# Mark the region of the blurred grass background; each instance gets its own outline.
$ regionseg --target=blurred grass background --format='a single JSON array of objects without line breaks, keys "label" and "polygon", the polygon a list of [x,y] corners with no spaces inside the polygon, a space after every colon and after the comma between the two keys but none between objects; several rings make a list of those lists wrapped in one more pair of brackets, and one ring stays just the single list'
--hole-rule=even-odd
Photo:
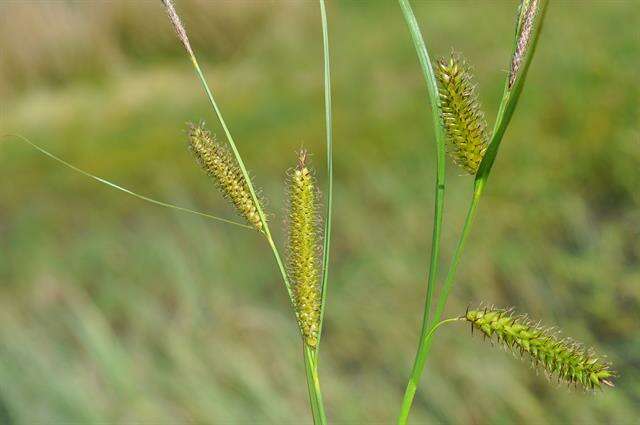
[{"label": "blurred grass background", "polygon": [[[306,423],[310,421],[298,333],[285,293],[266,245],[255,233],[149,205],[99,185],[41,156],[22,142],[4,139],[0,155],[0,423]],[[500,153],[464,257],[448,311],[453,316],[482,301],[519,308],[606,353],[620,375],[615,389],[593,395],[556,387],[505,352],[471,337],[466,327],[453,325],[439,334],[412,413],[412,423],[637,423],[640,415],[640,243],[640,153],[638,69],[640,65],[639,10],[634,1],[576,3],[553,1],[525,90]],[[334,92],[336,193],[332,265],[321,370],[328,415],[334,423],[391,423],[396,415],[413,358],[420,323],[432,219],[434,147],[426,92],[410,38],[396,2],[329,2]],[[18,132],[84,169],[150,196],[234,218],[233,211],[223,202],[185,149],[184,122],[203,119],[222,134],[158,2],[4,2],[0,3],[0,133]],[[184,0],[177,4],[241,151],[268,200],[276,230],[281,226],[284,171],[294,163],[294,150],[302,145],[314,152],[319,178],[324,178],[324,133],[319,12],[316,3]],[[508,66],[516,1],[442,2],[413,2],[432,54],[445,55],[455,46],[474,65],[483,104],[491,126]],[[466,208],[472,181],[450,165],[442,268],[447,266]]]}]

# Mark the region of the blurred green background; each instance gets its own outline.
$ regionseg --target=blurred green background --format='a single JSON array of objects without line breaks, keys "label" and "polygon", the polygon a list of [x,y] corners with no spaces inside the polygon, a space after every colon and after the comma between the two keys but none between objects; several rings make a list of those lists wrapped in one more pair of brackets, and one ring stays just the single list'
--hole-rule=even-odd
[{"label": "blurred green background", "polygon": [[[144,203],[100,185],[47,159],[17,139],[2,139],[0,159],[0,423],[310,423],[299,338],[290,307],[268,247],[255,233]],[[439,334],[411,415],[412,423],[637,423],[640,415],[640,151],[638,70],[640,66],[639,9],[635,1],[554,1],[551,6],[527,84],[490,179],[447,311],[451,317],[480,302],[518,308],[606,354],[619,373],[616,388],[591,395],[547,381],[513,356],[470,335],[467,326],[451,325]],[[334,423],[391,423],[396,415],[415,352],[422,308],[433,210],[434,143],[426,90],[408,32],[396,2],[330,2],[328,6],[333,70],[335,130],[335,214],[331,277],[320,371],[329,418]],[[20,133],[86,170],[153,197],[235,219],[234,214],[185,150],[185,121],[205,120],[218,135],[222,133],[158,2],[1,2],[0,7],[0,133]],[[324,132],[321,33],[317,3],[184,0],[177,5],[243,156],[268,201],[278,241],[282,241],[283,179],[301,145],[313,152],[320,180],[324,178]],[[474,66],[482,104],[492,125],[509,63],[516,1],[417,2],[413,4],[431,50],[437,57],[459,49]],[[442,268],[447,266],[464,216],[473,181],[449,163]]]}]

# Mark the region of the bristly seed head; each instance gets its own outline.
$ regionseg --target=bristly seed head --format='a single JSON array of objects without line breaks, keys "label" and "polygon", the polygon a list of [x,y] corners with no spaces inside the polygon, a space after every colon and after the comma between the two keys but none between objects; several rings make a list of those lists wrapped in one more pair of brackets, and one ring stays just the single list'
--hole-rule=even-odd
[{"label": "bristly seed head", "polygon": [[306,150],[299,151],[297,166],[291,171],[288,180],[288,214],[287,267],[292,289],[297,320],[306,344],[314,349],[317,345],[320,319],[321,293],[319,282],[320,274],[321,238],[318,231],[320,222],[319,205],[319,193],[316,187],[314,178],[307,165],[308,157]]},{"label": "bristly seed head", "polygon": [[253,228],[262,231],[262,223],[257,207],[254,202],[252,196],[242,172],[228,149],[215,141],[209,131],[205,130],[203,125],[197,125],[189,124],[188,134],[189,138],[189,147],[201,168],[212,177],[223,196],[231,201],[237,210]]},{"label": "bristly seed head", "polygon": [[449,143],[449,153],[455,163],[465,169],[469,174],[473,175],[477,173],[479,165],[487,149],[488,139],[484,115],[481,110],[470,70],[460,55],[452,53],[449,60],[443,59],[439,60],[436,75],[439,82],[439,94],[442,111],[442,118],[446,135]]},{"label": "bristly seed head", "polygon": [[609,364],[596,357],[592,349],[587,349],[565,338],[560,338],[549,329],[533,323],[524,315],[514,315],[511,310],[491,308],[481,310],[468,310],[463,318],[471,323],[472,327],[481,331],[490,339],[495,336],[498,342],[515,353],[526,354],[531,358],[533,367],[542,369],[547,372],[548,377],[554,376],[559,380],[590,390],[601,388],[602,384],[613,387],[611,380],[615,375]]}]

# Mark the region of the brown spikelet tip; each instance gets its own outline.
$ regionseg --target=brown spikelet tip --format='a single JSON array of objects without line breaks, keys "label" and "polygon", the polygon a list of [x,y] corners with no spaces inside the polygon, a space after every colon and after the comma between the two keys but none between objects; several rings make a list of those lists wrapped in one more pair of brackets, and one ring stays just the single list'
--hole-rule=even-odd
[{"label": "brown spikelet tip", "polygon": [[516,48],[512,57],[509,76],[508,86],[510,90],[516,81],[522,62],[526,54],[530,40],[535,20],[538,13],[538,0],[522,0],[519,9],[519,13],[517,29],[518,30],[517,37]]},{"label": "brown spikelet tip", "polygon": [[449,153],[454,162],[472,175],[476,174],[488,146],[488,137],[484,115],[481,109],[471,71],[466,63],[459,54],[452,52],[450,58],[439,60],[436,69],[436,74],[439,84],[439,98],[442,112],[441,116],[447,138]]},{"label": "brown spikelet tip", "polygon": [[209,131],[205,129],[203,124],[197,125],[189,124],[188,133],[189,147],[200,167],[212,177],[218,188],[225,198],[227,198],[251,226],[261,231],[263,226],[258,210],[243,174],[232,155],[226,147],[216,142]]},{"label": "brown spikelet tip", "polygon": [[306,344],[313,348],[317,347],[319,328],[321,300],[321,292],[319,282],[320,276],[321,240],[318,230],[320,221],[319,206],[319,195],[312,172],[308,167],[308,155],[306,150],[301,150],[298,155],[296,167],[290,171],[288,180],[287,259],[287,268],[292,290],[295,311],[300,329]]},{"label": "brown spikelet tip", "polygon": [[169,18],[174,28],[179,39],[183,46],[190,55],[193,56],[193,52],[183,24],[179,16],[176,11],[175,7],[172,0],[162,0]]},{"label": "brown spikelet tip", "polygon": [[521,357],[528,356],[534,368],[544,370],[549,378],[555,376],[558,380],[574,386],[579,386],[587,390],[602,388],[602,384],[610,387],[614,386],[612,379],[615,375],[609,364],[596,357],[594,351],[574,342],[567,338],[561,338],[549,328],[545,328],[532,322],[524,315],[516,315],[510,310],[492,308],[481,310],[468,310],[463,318],[471,323],[473,327],[481,331],[487,338],[496,340],[505,347],[515,353],[520,353]]}]

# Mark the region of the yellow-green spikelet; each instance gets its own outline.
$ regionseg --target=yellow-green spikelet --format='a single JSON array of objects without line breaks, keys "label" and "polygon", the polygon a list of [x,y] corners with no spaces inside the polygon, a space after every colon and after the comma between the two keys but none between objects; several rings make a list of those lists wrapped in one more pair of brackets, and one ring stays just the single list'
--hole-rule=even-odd
[{"label": "yellow-green spikelet", "polygon": [[320,317],[321,293],[319,284],[321,248],[319,232],[318,193],[313,176],[307,165],[307,154],[304,150],[299,153],[298,164],[290,174],[288,185],[288,198],[289,205],[288,218],[287,265],[294,301],[294,305],[298,322],[306,344],[313,348],[317,347]]},{"label": "yellow-green spikelet", "polygon": [[262,223],[256,206],[242,172],[228,149],[215,141],[210,132],[204,129],[203,125],[197,126],[190,124],[188,132],[189,140],[189,147],[201,168],[212,177],[223,196],[228,199],[251,226],[258,230],[262,230]]},{"label": "yellow-green spikelet", "polygon": [[602,385],[613,386],[611,379],[615,375],[608,364],[596,356],[591,349],[586,349],[580,345],[565,338],[559,338],[554,332],[537,324],[532,323],[526,316],[513,314],[510,310],[491,308],[481,310],[470,310],[465,314],[464,319],[490,339],[495,336],[498,342],[516,353],[529,356],[534,367],[543,369],[549,377],[554,376],[561,381],[591,390],[602,387]]},{"label": "yellow-green spikelet", "polygon": [[455,163],[463,168],[470,174],[475,175],[487,148],[488,139],[484,115],[481,111],[471,73],[468,67],[458,54],[452,53],[449,60],[441,59],[438,63],[436,75],[439,82],[439,95],[442,112],[441,116],[448,142],[449,153]]}]

